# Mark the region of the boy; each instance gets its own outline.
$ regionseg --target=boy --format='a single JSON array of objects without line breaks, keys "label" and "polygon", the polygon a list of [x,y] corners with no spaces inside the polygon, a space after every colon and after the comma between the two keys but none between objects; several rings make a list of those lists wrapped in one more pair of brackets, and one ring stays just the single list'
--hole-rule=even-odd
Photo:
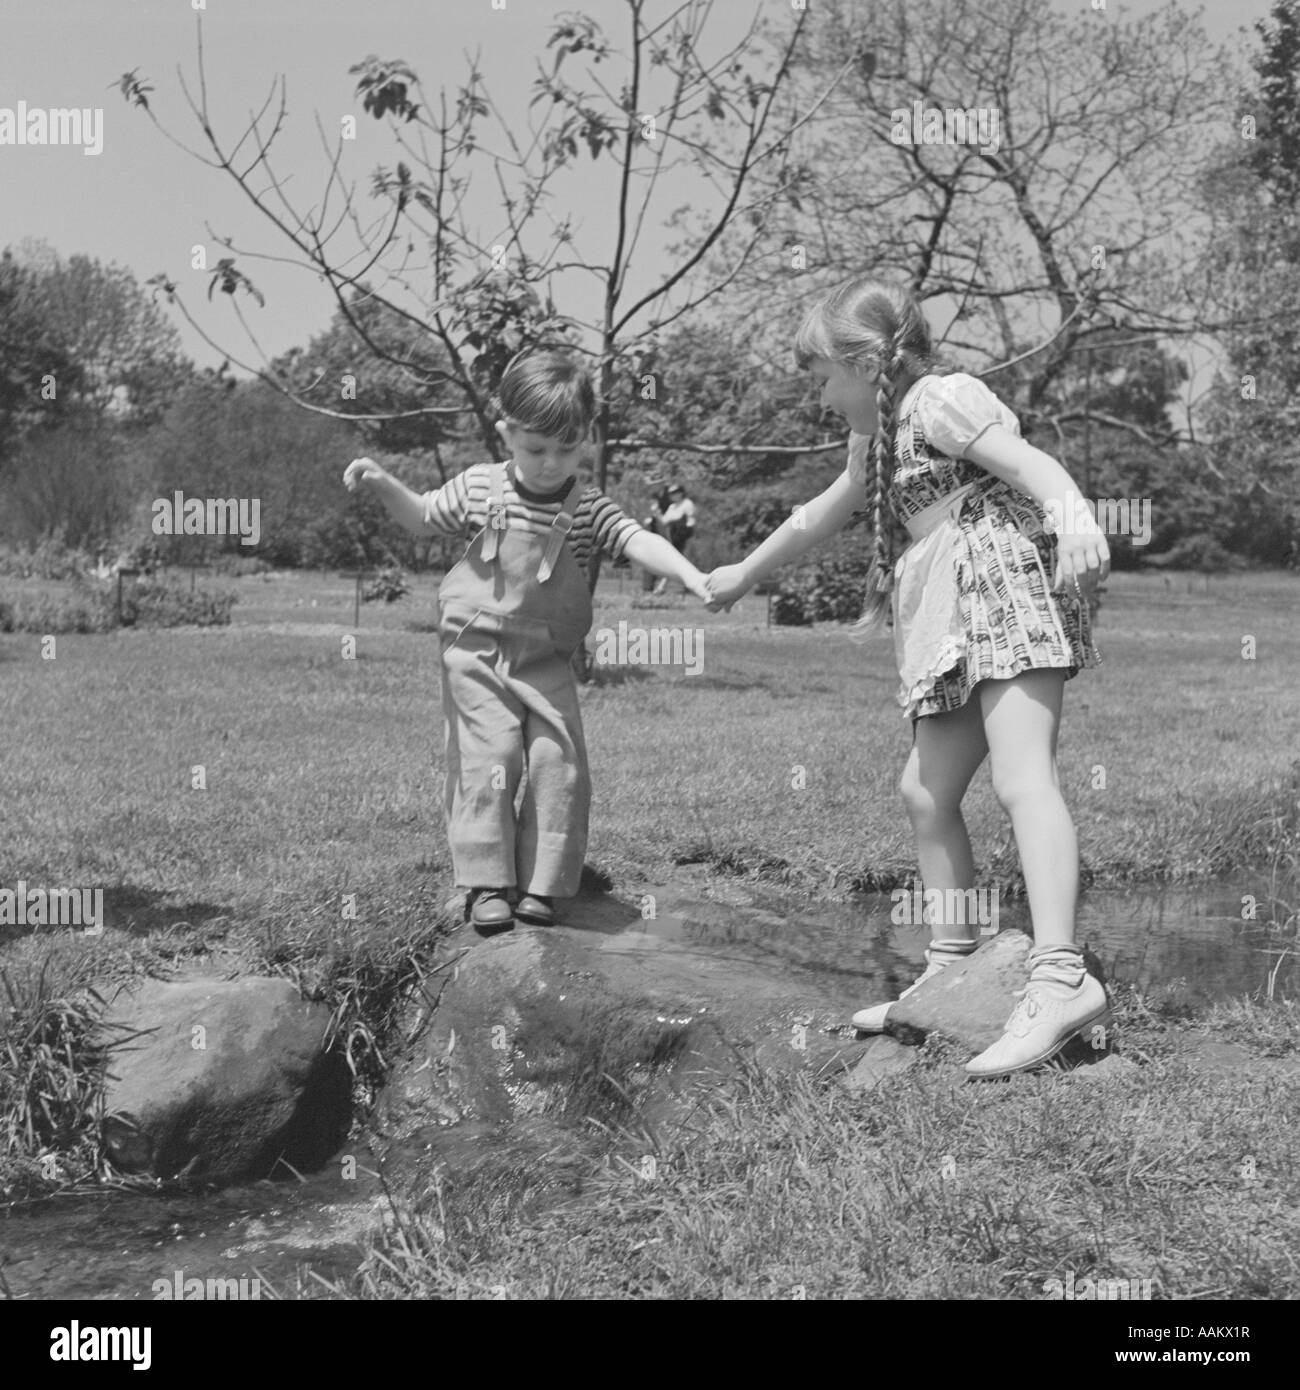
[{"label": "boy", "polygon": [[[503,374],[499,393],[503,418],[495,425],[512,457],[508,464],[476,464],[428,495],[419,496],[368,458],[354,460],[343,475],[346,487],[371,486],[394,519],[412,533],[472,536],[466,555],[446,576],[439,591],[446,754],[446,810],[456,883],[469,890],[468,913],[475,926],[504,929],[516,919],[546,926],[556,921],[552,899],[577,893],[587,844],[590,789],[587,756],[571,659],[593,624],[586,570],[595,548],[616,560],[621,555],[709,600],[705,579],[668,541],[645,530],[593,486],[583,487],[576,476],[580,446],[587,439],[595,412],[595,395],[587,372],[558,352],[535,352],[514,357]],[[525,794],[516,815],[516,792],[526,771]],[[512,911],[507,892],[514,887],[522,893]]]}]

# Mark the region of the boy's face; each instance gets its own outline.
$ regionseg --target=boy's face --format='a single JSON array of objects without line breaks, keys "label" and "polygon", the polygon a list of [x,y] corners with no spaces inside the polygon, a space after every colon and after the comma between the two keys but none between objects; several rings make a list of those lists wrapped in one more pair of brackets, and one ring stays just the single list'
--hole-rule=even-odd
[{"label": "boy's face", "polygon": [[819,358],[811,363],[810,372],[822,388],[820,399],[821,408],[838,412],[856,433],[870,435],[877,429],[878,413],[876,402],[877,379],[855,370],[843,363]]},{"label": "boy's face", "polygon": [[526,488],[541,493],[556,491],[578,472],[582,441],[567,444],[555,436],[539,433],[503,420],[498,422],[496,427],[511,454],[517,476]]}]

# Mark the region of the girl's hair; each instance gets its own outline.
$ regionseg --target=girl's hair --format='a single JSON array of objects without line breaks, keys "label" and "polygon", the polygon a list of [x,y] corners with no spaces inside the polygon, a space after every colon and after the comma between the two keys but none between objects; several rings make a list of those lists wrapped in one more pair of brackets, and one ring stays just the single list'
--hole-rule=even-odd
[{"label": "girl's hair", "polygon": [[816,358],[842,364],[879,379],[877,402],[879,418],[877,430],[869,446],[874,464],[873,531],[873,565],[862,615],[852,634],[855,638],[876,630],[888,616],[894,564],[894,528],[887,510],[887,491],[892,477],[897,426],[898,382],[936,370],[930,334],[917,300],[907,291],[864,277],[848,282],[814,305],[796,334],[793,351],[799,369],[807,369]]},{"label": "girl's hair", "polygon": [[501,412],[508,422],[520,428],[558,438],[567,444],[577,443],[586,437],[596,413],[596,399],[591,379],[585,368],[564,354],[553,350],[533,350],[517,353],[504,370],[498,390]]}]

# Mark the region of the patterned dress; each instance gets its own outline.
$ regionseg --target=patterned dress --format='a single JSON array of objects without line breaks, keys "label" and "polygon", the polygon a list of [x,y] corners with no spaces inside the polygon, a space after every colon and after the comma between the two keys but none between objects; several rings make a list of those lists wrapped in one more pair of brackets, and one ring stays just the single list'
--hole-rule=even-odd
[{"label": "patterned dress", "polygon": [[[1056,561],[1057,538],[1047,530],[1045,512],[1032,498],[963,457],[965,451],[990,425],[999,424],[1019,435],[1019,421],[979,379],[961,373],[919,378],[900,403],[893,476],[886,498],[895,516],[905,524],[960,488],[973,484],[954,517],[960,540],[951,551],[955,574],[961,650],[957,659],[911,690],[901,685],[898,698],[906,716],[913,719],[962,707],[981,680],[1010,678],[1028,669],[1063,668],[1068,679],[1102,660],[1092,640],[1090,611],[1086,599],[1076,590],[1054,595],[1050,584]],[[855,435],[850,443],[848,472],[871,492],[875,482],[864,437]]]}]

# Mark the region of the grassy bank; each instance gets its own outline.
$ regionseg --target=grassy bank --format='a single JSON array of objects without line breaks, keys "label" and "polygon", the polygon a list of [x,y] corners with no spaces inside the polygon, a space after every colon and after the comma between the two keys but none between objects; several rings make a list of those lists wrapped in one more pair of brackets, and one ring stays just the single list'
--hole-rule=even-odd
[{"label": "grassy bank", "polygon": [[[966,1085],[942,1045],[922,1048],[920,1065],[859,1097],[805,1075],[752,1075],[721,1088],[692,1119],[690,1135],[666,1138],[651,1168],[643,1142],[617,1146],[593,1175],[575,1181],[571,1167],[552,1161],[500,1169],[487,1161],[468,1177],[450,1178],[416,1201],[397,1204],[397,1221],[374,1244],[356,1279],[332,1287],[335,1296],[381,1298],[766,1298],[1045,1299],[1058,1281],[1086,1300],[1101,1281],[1120,1281],[1132,1299],[1293,1299],[1300,1293],[1299,1138],[1291,1112],[1299,1073],[1300,1014],[1294,1005],[1220,1007],[1194,1025],[1153,1014],[1126,993],[1116,1014],[1128,1069],[1111,1075],[1045,1073],[995,1085]],[[1233,1053],[1232,1063],[1213,1067],[1216,1051]],[[313,1282],[302,1293],[328,1295]]]}]

